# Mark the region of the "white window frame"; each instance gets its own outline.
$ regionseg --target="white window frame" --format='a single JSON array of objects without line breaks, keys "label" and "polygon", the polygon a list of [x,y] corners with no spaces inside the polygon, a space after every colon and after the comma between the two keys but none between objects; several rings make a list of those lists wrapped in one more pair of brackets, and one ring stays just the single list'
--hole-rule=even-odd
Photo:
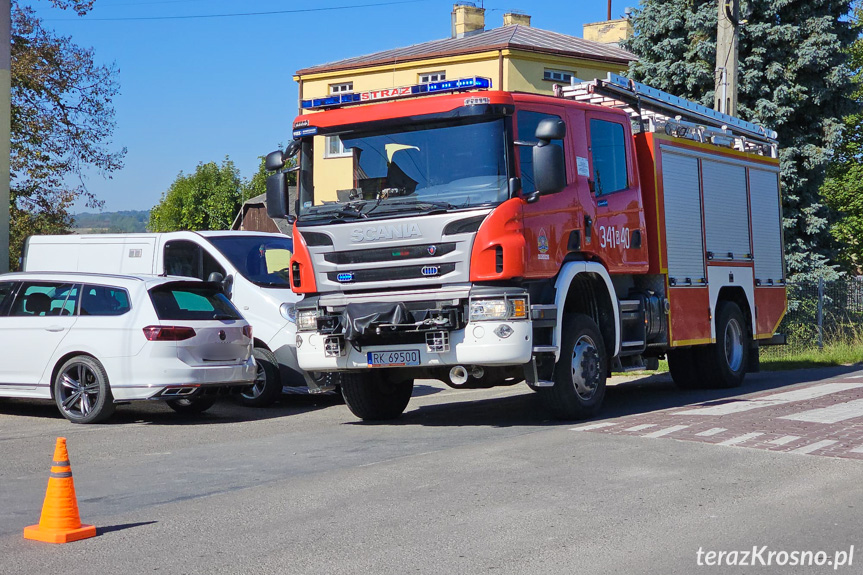
[{"label": "white window frame", "polygon": [[353,81],[329,85],[329,94],[333,95],[346,93],[353,92]]},{"label": "white window frame", "polygon": [[[325,136],[324,159],[352,157],[352,151],[348,150],[345,150],[341,141],[338,136],[334,135]],[[333,138],[338,142],[339,151],[335,153],[330,151]]]},{"label": "white window frame", "polygon": [[571,79],[577,77],[575,71],[568,71],[549,69],[544,69],[543,80],[557,82],[561,82],[567,84],[571,83]]},{"label": "white window frame", "polygon": [[446,75],[445,71],[439,71],[437,72],[431,72],[419,74],[419,84],[425,84],[433,82],[446,81]]}]

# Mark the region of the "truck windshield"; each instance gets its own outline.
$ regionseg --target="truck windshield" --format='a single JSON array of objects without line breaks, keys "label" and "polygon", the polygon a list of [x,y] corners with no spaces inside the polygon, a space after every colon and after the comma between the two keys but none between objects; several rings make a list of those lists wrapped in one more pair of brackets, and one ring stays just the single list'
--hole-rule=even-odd
[{"label": "truck windshield", "polygon": [[385,131],[359,132],[314,137],[304,144],[300,172],[300,215],[303,219],[363,217],[405,211],[409,212],[463,208],[500,203],[508,198],[506,139],[503,119],[466,124],[443,124],[395,127]]},{"label": "truck windshield", "polygon": [[283,238],[267,236],[215,236],[206,239],[220,251],[243,276],[259,286],[283,288],[290,289],[290,264],[292,253],[292,239],[287,237]]}]

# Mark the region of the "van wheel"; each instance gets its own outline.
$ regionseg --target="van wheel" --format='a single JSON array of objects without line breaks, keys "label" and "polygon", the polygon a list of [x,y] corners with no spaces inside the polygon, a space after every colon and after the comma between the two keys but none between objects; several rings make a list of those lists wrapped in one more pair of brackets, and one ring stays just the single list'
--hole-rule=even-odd
[{"label": "van wheel", "polygon": [[413,389],[413,379],[394,383],[389,382],[381,378],[379,374],[365,372],[361,373],[340,373],[341,392],[347,406],[354,415],[365,421],[387,420],[396,418],[402,414],[408,405]]},{"label": "van wheel", "polygon": [[538,390],[546,405],[557,418],[566,420],[587,418],[596,414],[601,407],[605,393],[608,362],[603,339],[596,324],[589,316],[582,314],[567,314],[563,319],[563,333],[560,357],[554,368],[553,387]]},{"label": "van wheel", "polygon": [[271,405],[279,398],[282,392],[282,384],[278,361],[272,352],[264,348],[253,348],[253,353],[257,366],[256,378],[254,384],[244,389],[239,396],[240,403],[246,406],[255,407],[263,407]]},{"label": "van wheel", "polygon": [[106,371],[100,362],[91,356],[82,355],[71,358],[62,365],[53,383],[54,399],[62,415],[73,423],[95,423],[106,420],[114,413],[115,407]]},{"label": "van wheel", "polygon": [[166,401],[167,405],[173,410],[179,413],[186,414],[197,414],[202,413],[214,405],[215,400],[206,396],[198,395],[198,396],[187,398],[182,398]]},{"label": "van wheel", "polygon": [[695,389],[704,387],[704,381],[700,378],[698,362],[700,357],[701,348],[683,348],[666,351],[666,356],[671,376],[676,386],[682,389]]},{"label": "van wheel", "polygon": [[743,315],[739,307],[734,302],[724,301],[717,304],[716,315],[716,343],[704,347],[702,351],[701,375],[706,387],[721,388],[734,388],[742,385],[748,364],[750,348],[750,340]]}]

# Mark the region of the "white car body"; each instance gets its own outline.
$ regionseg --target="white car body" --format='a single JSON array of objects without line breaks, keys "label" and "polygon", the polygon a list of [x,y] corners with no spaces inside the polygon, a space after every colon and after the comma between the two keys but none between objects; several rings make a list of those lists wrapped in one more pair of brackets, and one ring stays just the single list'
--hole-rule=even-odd
[{"label": "white car body", "polygon": [[[181,292],[184,286],[200,286],[216,292],[215,285],[184,278],[137,275],[107,275],[54,272],[24,272],[0,275],[0,397],[53,399],[58,369],[70,358],[83,355],[94,357],[105,368],[114,402],[153,399],[172,399],[199,394],[212,387],[249,386],[256,378],[249,324],[226,299],[222,303],[228,312],[215,319],[160,319],[150,292],[166,293],[172,287]],[[194,334],[178,341],[150,341],[143,328],[162,328],[176,326],[194,330]],[[36,291],[44,292],[50,301],[46,308],[38,309]],[[116,295],[110,304],[94,303],[105,293]]]}]

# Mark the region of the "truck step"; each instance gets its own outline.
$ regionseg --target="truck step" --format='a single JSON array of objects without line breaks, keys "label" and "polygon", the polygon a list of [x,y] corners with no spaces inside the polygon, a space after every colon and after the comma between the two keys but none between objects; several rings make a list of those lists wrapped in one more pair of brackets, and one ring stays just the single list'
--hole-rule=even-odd
[{"label": "truck step", "polygon": [[542,388],[546,388],[553,387],[554,385],[554,381],[544,380],[538,380],[537,382],[532,385],[535,387]]},{"label": "truck step", "polygon": [[556,346],[533,346],[533,353],[558,353],[558,347]]}]

